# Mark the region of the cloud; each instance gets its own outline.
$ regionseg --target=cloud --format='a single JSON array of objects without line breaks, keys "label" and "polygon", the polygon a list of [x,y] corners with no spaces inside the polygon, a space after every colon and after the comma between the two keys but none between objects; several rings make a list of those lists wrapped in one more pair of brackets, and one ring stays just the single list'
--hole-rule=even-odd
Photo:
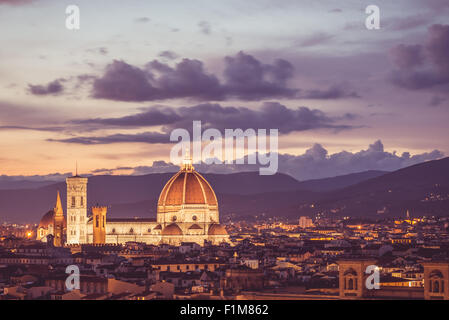
[{"label": "cloud", "polygon": [[216,104],[206,103],[188,107],[175,108],[160,106],[150,107],[137,114],[116,118],[101,118],[73,120],[71,124],[90,126],[98,128],[125,127],[132,128],[143,127],[162,126],[162,133],[154,132],[147,132],[135,134],[117,134],[101,137],[77,137],[60,140],[49,140],[59,142],[85,144],[100,144],[124,142],[170,143],[169,136],[171,131],[178,128],[183,128],[191,132],[193,120],[201,120],[203,130],[214,128],[224,133],[225,129],[269,129],[273,128],[278,129],[281,134],[287,134],[292,132],[319,129],[343,130],[355,128],[353,126],[339,123],[340,120],[353,120],[355,116],[351,114],[346,114],[338,118],[334,118],[317,109],[311,109],[307,107],[299,107],[295,109],[291,109],[277,102],[266,102],[259,108],[255,110],[244,107],[223,106]]},{"label": "cloud", "polygon": [[146,23],[151,21],[151,19],[147,17],[138,17],[140,18],[136,18],[134,21],[137,23]]},{"label": "cloud", "polygon": [[354,91],[349,91],[342,86],[335,85],[323,90],[319,89],[308,90],[301,94],[300,97],[306,99],[328,99],[351,98],[360,98],[360,95]]},{"label": "cloud", "polygon": [[406,70],[415,68],[423,64],[424,60],[424,51],[422,45],[407,45],[401,44],[394,47],[390,50],[390,55],[395,66],[396,66],[400,69]]},{"label": "cloud", "polygon": [[221,101],[233,99],[248,101],[255,101],[265,99],[328,99],[359,98],[358,94],[340,85],[332,85],[328,88],[309,89],[303,92],[298,88],[291,88],[288,84],[294,75],[294,67],[290,62],[284,59],[276,59],[270,64],[263,63],[253,56],[240,51],[235,56],[225,56],[223,74],[221,78],[207,71],[202,61],[195,59],[189,59],[185,58],[173,65],[166,62],[177,58],[176,53],[169,51],[164,51],[159,54],[165,62],[155,59],[147,63],[142,67],[133,66],[122,60],[114,60],[106,66],[101,76],[83,75],[66,79],[58,79],[46,86],[32,86],[34,94],[56,94],[63,90],[60,81],[79,80],[74,87],[75,91],[83,84],[89,84],[91,88],[91,98],[130,102],[157,101],[172,99],[186,99],[198,101]]},{"label": "cloud", "polygon": [[5,126],[0,126],[0,130],[22,130],[39,131],[43,131],[56,132],[63,131],[67,128],[59,126],[43,127],[29,127],[25,126],[7,125],[3,125]]},{"label": "cloud", "polygon": [[65,139],[49,139],[46,141],[55,142],[59,142],[75,144],[88,145],[106,144],[117,143],[128,143],[132,142],[151,143],[169,143],[169,134],[165,134],[156,132],[142,132],[144,133],[132,134],[116,134],[105,136],[76,137]]},{"label": "cloud", "polygon": [[200,21],[198,24],[198,26],[203,34],[209,35],[211,32],[211,24],[209,22],[205,21]]},{"label": "cloud", "polygon": [[177,58],[178,58],[178,56],[175,52],[167,50],[165,51],[160,52],[158,56],[162,58],[165,58],[169,60],[173,60]]},{"label": "cloud", "polygon": [[430,14],[420,14],[416,15],[404,17],[396,17],[388,19],[384,19],[382,23],[383,27],[389,30],[396,31],[402,31],[417,28],[421,26],[426,25],[435,17]]},{"label": "cloud", "polygon": [[334,35],[329,34],[327,33],[319,32],[297,42],[298,45],[302,47],[309,47],[319,45],[328,42],[334,38]]},{"label": "cloud", "polygon": [[99,48],[87,49],[87,52],[94,53],[102,55],[107,55],[108,53],[108,49],[105,47],[97,47]]},{"label": "cloud", "polygon": [[173,67],[156,60],[147,63],[144,68],[135,67],[123,61],[115,60],[107,66],[104,75],[94,80],[92,94],[94,98],[124,101],[149,101],[180,98],[188,98],[200,100],[213,100],[218,101],[233,97],[248,100],[255,100],[263,98],[286,97],[294,97],[299,90],[287,88],[287,81],[293,77],[293,67],[288,61],[281,59],[275,60],[273,64],[263,64],[252,56],[239,51],[235,57],[225,57],[224,80],[223,84],[215,75],[207,73],[202,62],[195,59],[184,59]]},{"label": "cloud", "polygon": [[33,85],[29,84],[28,86],[28,90],[31,94],[36,95],[56,95],[61,94],[64,90],[64,86],[60,83],[66,80],[62,79],[58,79],[51,82],[46,85]]},{"label": "cloud", "polygon": [[[369,146],[366,150],[361,150],[355,153],[343,151],[331,154],[320,144],[315,144],[301,155],[278,154],[279,166],[279,172],[288,174],[299,180],[305,180],[316,179],[372,170],[392,171],[426,161],[442,158],[444,155],[441,151],[437,150],[411,156],[409,152],[405,152],[398,156],[395,152],[386,152],[380,139]],[[195,167],[198,171],[205,173],[232,173],[244,171],[255,171],[259,170],[259,165],[235,164],[196,164]],[[139,175],[143,174],[169,172],[177,171],[178,167],[171,163],[167,163],[163,161],[157,161],[151,166],[141,166],[134,168],[133,174]]]},{"label": "cloud", "polygon": [[0,5],[10,5],[14,6],[25,5],[33,2],[36,0],[0,0]]},{"label": "cloud", "polygon": [[449,84],[449,25],[434,24],[428,28],[427,37],[425,44],[407,45],[402,44],[393,48],[390,52],[393,58],[393,62],[397,68],[390,76],[390,80],[395,84],[406,89],[423,89],[445,84]]},{"label": "cloud", "polygon": [[438,96],[433,96],[430,101],[429,105],[432,106],[438,106],[446,102],[447,100],[448,99]]}]

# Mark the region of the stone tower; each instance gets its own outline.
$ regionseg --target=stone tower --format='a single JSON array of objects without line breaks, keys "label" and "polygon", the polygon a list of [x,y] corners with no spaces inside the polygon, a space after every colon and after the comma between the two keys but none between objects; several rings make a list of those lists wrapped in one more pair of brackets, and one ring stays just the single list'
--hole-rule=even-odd
[{"label": "stone tower", "polygon": [[67,244],[81,244],[86,243],[87,239],[87,185],[88,179],[84,177],[80,177],[77,173],[75,176],[66,179],[67,189]]},{"label": "stone tower", "polygon": [[54,246],[58,246],[59,247],[63,245],[64,243],[63,237],[64,235],[64,217],[63,210],[61,202],[59,190],[57,193],[57,199],[56,204],[54,210]]},{"label": "stone tower", "polygon": [[93,229],[93,243],[96,244],[105,244],[106,242],[106,219],[107,207],[92,207]]}]

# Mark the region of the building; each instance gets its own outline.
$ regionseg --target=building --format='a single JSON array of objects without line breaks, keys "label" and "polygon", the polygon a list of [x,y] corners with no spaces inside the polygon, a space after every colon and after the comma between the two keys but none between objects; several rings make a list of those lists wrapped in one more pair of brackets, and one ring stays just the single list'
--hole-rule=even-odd
[{"label": "building", "polygon": [[36,239],[46,243],[48,235],[53,235],[54,246],[61,246],[65,241],[65,237],[67,222],[64,216],[59,192],[58,190],[56,203],[54,208],[46,213],[42,218],[38,226],[36,234]]},{"label": "building", "polygon": [[[203,246],[205,241],[215,244],[229,241],[229,236],[225,228],[220,224],[218,202],[214,191],[205,178],[193,168],[191,156],[187,154],[179,170],[165,185],[160,194],[157,206],[157,218],[107,218],[107,207],[92,207],[92,214],[88,216],[87,201],[87,190],[88,178],[76,175],[66,179],[67,189],[67,214],[66,243],[70,245],[87,244],[123,244],[131,241],[157,245],[162,244],[180,245],[184,242],[193,242]],[[42,219],[38,229],[38,239],[45,241],[43,235],[54,234],[55,216],[60,217],[62,213],[59,195],[56,208],[45,215]]]},{"label": "building", "polygon": [[310,218],[305,216],[301,216],[299,219],[299,227],[304,228],[309,228],[314,226],[313,224],[313,220]]}]

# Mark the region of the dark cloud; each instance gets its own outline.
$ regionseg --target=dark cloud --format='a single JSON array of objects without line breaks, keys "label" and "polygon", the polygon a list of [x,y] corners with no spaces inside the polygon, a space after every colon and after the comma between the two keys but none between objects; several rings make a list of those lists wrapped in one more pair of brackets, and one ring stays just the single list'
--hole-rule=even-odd
[{"label": "dark cloud", "polygon": [[6,125],[4,126],[0,126],[0,130],[22,130],[39,131],[43,131],[56,132],[63,131],[67,128],[59,126],[43,127],[32,127],[22,126],[10,125]]},{"label": "dark cloud", "polygon": [[360,98],[359,94],[353,91],[349,91],[342,86],[339,86],[335,85],[323,90],[319,89],[308,90],[301,94],[300,95],[301,98],[308,99],[328,99],[351,98]]},{"label": "dark cloud", "polygon": [[149,74],[138,68],[130,65],[122,61],[115,60],[110,64],[106,68],[105,74],[101,78],[97,78],[93,83],[93,97],[98,98],[123,101],[142,101],[155,99],[157,91],[149,82]]},{"label": "dark cloud", "polygon": [[394,47],[390,50],[390,55],[395,66],[401,69],[409,70],[422,65],[424,61],[424,51],[422,45],[407,45],[401,44]]},{"label": "dark cloud", "polygon": [[198,24],[198,26],[203,34],[209,35],[211,32],[211,24],[209,22],[205,21],[200,21]]},{"label": "dark cloud", "polygon": [[[302,131],[323,128],[337,130],[350,129],[354,126],[338,124],[340,120],[352,121],[355,115],[347,114],[337,119],[328,116],[322,111],[305,107],[299,107],[295,109],[290,109],[278,102],[267,102],[256,110],[243,107],[225,107],[218,104],[207,103],[189,107],[174,108],[158,106],[149,108],[137,114],[118,118],[103,118],[76,120],[71,122],[80,125],[103,127],[129,127],[162,126],[162,130],[165,136],[156,135],[151,137],[148,133],[134,135],[135,142],[162,143],[170,143],[168,136],[171,131],[177,128],[183,128],[192,131],[192,121],[202,120],[202,129],[214,128],[223,133],[225,129],[234,129],[239,128],[245,130],[250,128],[257,129],[268,129],[273,128],[278,129],[281,134],[286,134],[296,131]],[[113,135],[101,140],[97,137],[91,138],[71,138],[62,142],[90,144],[109,142],[120,142],[133,136]]]},{"label": "dark cloud", "polygon": [[28,90],[31,94],[36,95],[56,95],[61,94],[64,90],[64,86],[60,83],[66,80],[62,79],[58,79],[51,82],[46,85],[33,85],[29,84],[28,86]]},{"label": "dark cloud", "polygon": [[[279,172],[288,174],[299,180],[303,180],[316,179],[372,170],[392,171],[426,161],[442,158],[444,154],[437,150],[411,156],[409,152],[405,152],[400,155],[385,151],[382,142],[379,140],[369,146],[366,150],[362,150],[358,152],[351,152],[343,151],[333,154],[329,154],[327,150],[320,144],[315,144],[301,155],[278,154],[279,166]],[[198,171],[205,173],[231,173],[243,171],[255,171],[259,170],[259,165],[235,164],[214,164],[208,165],[203,163],[194,165]],[[154,162],[152,166],[142,166],[134,168],[134,174],[142,174],[168,172],[176,171],[179,168],[171,163],[167,163],[163,161]],[[244,163],[248,163],[247,158]]]},{"label": "dark cloud", "polygon": [[400,45],[392,49],[393,61],[398,68],[390,75],[390,79],[397,85],[409,89],[419,89],[430,88],[438,85],[449,84],[449,25],[435,24],[428,28],[427,38],[426,43],[422,45],[418,44],[414,45]]},{"label": "dark cloud", "polygon": [[248,100],[255,100],[264,98],[289,97],[294,97],[299,90],[287,88],[287,81],[292,78],[294,70],[292,65],[288,61],[281,59],[275,60],[273,64],[263,64],[252,56],[239,51],[235,57],[225,57],[224,81],[223,83],[214,75],[206,72],[201,61],[193,59],[184,59],[173,67],[159,61],[154,60],[146,64],[145,68],[139,68],[122,61],[115,60],[107,66],[104,75],[93,82],[92,96],[96,98],[124,101],[147,101],[180,98],[190,98],[198,100],[212,100],[219,101],[233,97]]},{"label": "dark cloud", "polygon": [[76,137],[72,138],[64,139],[49,139],[46,141],[69,143],[73,144],[92,145],[100,144],[123,143],[137,142],[148,143],[169,143],[169,134],[160,133],[156,132],[142,132],[144,133],[132,134],[116,134],[105,136]]},{"label": "dark cloud", "polygon": [[177,58],[178,58],[178,56],[175,52],[167,50],[165,51],[160,52],[158,56],[162,58],[167,58],[165,59],[173,60]]},{"label": "dark cloud", "polygon": [[[288,82],[294,77],[294,67],[290,62],[284,59],[276,59],[270,64],[265,64],[252,56],[241,51],[234,56],[225,56],[223,75],[220,80],[216,75],[207,72],[202,61],[195,59],[183,59],[173,65],[159,60],[153,60],[140,67],[133,66],[121,60],[115,60],[106,66],[103,75],[97,77],[90,75],[81,75],[77,77],[72,77],[68,79],[77,79],[78,83],[74,88],[78,88],[83,84],[92,82],[91,94],[92,98],[131,102],[154,101],[172,99],[186,99],[200,101],[222,101],[232,99],[238,99],[246,101],[268,99],[288,99],[292,98],[303,99],[325,99],[358,98],[358,94],[341,85],[332,85],[328,88],[307,90],[302,93],[300,89],[289,87]],[[54,94],[63,87],[59,82],[64,80],[59,79],[46,86],[32,86],[35,94]],[[164,51],[159,54],[165,61],[176,59],[176,54],[170,51]]]}]

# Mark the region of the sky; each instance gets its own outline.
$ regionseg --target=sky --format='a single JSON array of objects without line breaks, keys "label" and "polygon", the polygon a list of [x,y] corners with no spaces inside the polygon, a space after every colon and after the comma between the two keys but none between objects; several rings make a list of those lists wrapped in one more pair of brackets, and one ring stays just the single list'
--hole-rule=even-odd
[{"label": "sky", "polygon": [[[448,126],[449,120],[449,3],[443,0],[367,1],[283,1],[265,0],[243,1],[100,1],[0,0],[0,175],[2,179],[29,176],[47,178],[59,177],[74,171],[76,160],[82,174],[139,174],[171,170],[169,133],[176,128],[191,129],[193,120],[201,120],[205,128],[227,129],[274,128],[279,129],[280,170],[302,180],[369,170],[394,170],[423,161],[441,158],[449,154]],[[380,30],[367,30],[365,8],[373,3],[380,8]],[[65,25],[68,5],[77,5],[80,10],[80,30],[70,30]],[[227,166],[218,172],[238,172],[239,166]]]}]

